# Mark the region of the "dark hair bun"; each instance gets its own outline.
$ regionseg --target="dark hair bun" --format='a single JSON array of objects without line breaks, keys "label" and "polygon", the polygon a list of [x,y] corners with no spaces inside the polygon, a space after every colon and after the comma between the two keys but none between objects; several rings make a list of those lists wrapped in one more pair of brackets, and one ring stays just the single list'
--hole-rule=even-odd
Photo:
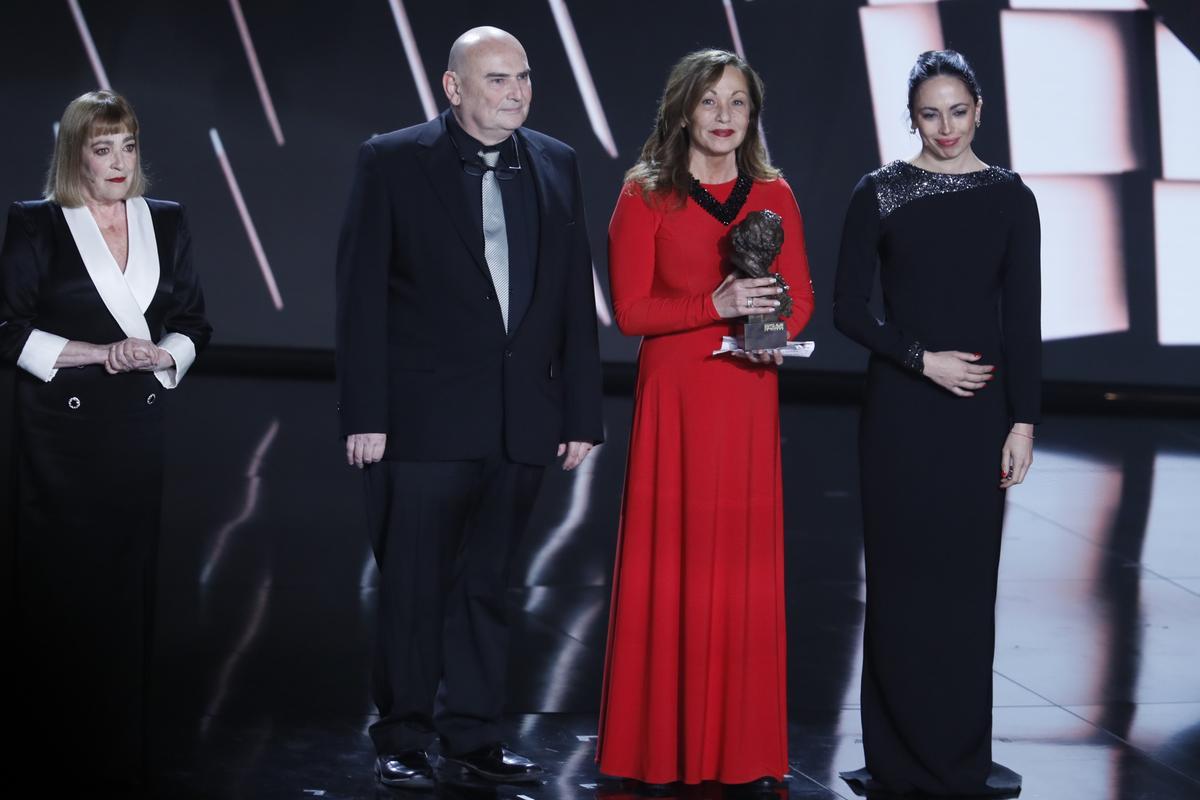
[{"label": "dark hair bun", "polygon": [[972,67],[963,55],[953,50],[937,50],[922,53],[910,71],[908,83],[908,108],[911,113],[916,92],[920,85],[931,78],[939,76],[947,76],[956,78],[964,84],[976,102],[981,98],[981,89]]}]

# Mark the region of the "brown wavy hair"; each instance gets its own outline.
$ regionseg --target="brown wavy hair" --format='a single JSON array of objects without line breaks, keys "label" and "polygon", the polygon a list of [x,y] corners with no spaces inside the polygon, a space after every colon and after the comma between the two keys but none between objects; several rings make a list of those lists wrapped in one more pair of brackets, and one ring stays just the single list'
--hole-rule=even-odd
[{"label": "brown wavy hair", "polygon": [[746,61],[734,53],[717,49],[706,49],[688,53],[672,68],[659,104],[654,129],[644,145],[639,159],[625,175],[625,181],[637,184],[648,201],[654,195],[664,198],[672,196],[681,203],[686,202],[692,179],[689,168],[690,137],[684,124],[699,104],[705,92],[717,83],[726,67],[732,66],[740,69],[746,80],[750,97],[750,115],[745,137],[736,154],[738,172],[758,180],[773,180],[780,176],[780,171],[771,165],[759,132],[759,122],[764,93],[762,80]]}]

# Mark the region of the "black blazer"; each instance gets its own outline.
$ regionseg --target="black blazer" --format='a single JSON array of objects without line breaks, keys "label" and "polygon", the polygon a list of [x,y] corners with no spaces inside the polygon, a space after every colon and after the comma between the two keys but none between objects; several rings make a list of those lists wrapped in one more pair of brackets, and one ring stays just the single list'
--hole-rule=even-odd
[{"label": "black blazer", "polygon": [[[60,207],[51,201],[25,201],[11,205],[0,260],[0,360],[15,364],[33,328],[74,340],[105,344],[127,338],[102,300],[85,266]],[[158,289],[144,315],[152,337],[157,342],[167,332],[179,332],[191,339],[198,354],[206,346],[213,331],[205,316],[204,298],[192,262],[191,239],[182,207],[178,203],[145,198],[151,213],[160,265]]]},{"label": "black blazer", "polygon": [[602,441],[601,386],[591,258],[575,151],[551,137],[523,128],[517,134],[537,189],[540,218],[534,294],[519,328],[506,335],[483,252],[482,222],[469,213],[461,178],[461,162],[446,129],[447,111],[432,121],[370,139],[361,146],[351,195],[338,246],[336,348],[341,434],[388,433],[385,460],[453,460],[479,458],[493,453],[502,440],[511,460],[534,465],[552,462],[560,441]]}]

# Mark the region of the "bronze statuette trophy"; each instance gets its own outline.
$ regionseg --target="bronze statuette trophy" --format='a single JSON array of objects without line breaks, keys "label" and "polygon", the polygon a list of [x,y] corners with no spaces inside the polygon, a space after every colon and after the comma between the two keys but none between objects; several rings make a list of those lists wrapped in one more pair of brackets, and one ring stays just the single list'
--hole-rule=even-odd
[{"label": "bronze statuette trophy", "polygon": [[732,263],[741,276],[752,278],[771,277],[784,292],[776,297],[780,302],[779,308],[768,313],[747,315],[740,338],[741,348],[746,351],[767,350],[785,347],[788,336],[786,326],[782,319],[790,317],[792,304],[788,286],[780,273],[769,271],[782,247],[784,236],[781,216],[770,210],[752,211],[731,231]]}]

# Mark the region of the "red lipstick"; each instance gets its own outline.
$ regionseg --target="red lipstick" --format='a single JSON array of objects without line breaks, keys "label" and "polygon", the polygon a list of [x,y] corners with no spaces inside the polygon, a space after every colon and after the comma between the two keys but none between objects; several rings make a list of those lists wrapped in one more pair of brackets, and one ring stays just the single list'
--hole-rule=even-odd
[{"label": "red lipstick", "polygon": [[119,177],[113,178],[105,179],[109,182],[118,183],[123,183],[128,179],[125,177]]},{"label": "red lipstick", "polygon": [[734,135],[735,131],[731,129],[716,129],[711,131],[713,135],[725,138],[729,137]]}]

